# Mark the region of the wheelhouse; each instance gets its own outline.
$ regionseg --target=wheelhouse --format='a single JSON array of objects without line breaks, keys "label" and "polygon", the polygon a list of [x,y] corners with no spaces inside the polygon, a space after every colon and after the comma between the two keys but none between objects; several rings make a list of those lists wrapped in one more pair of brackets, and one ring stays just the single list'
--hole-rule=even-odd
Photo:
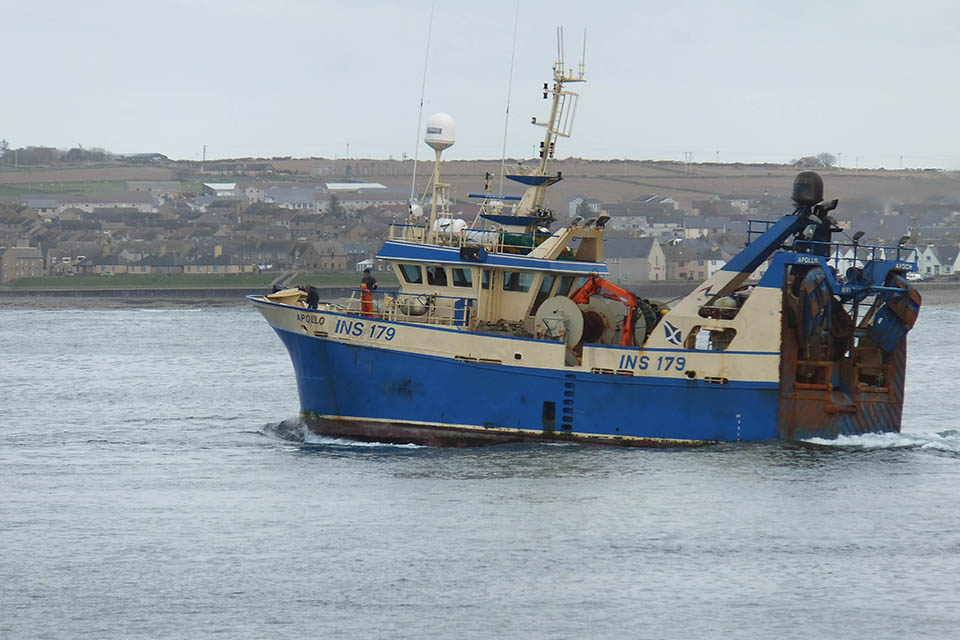
[{"label": "wheelhouse", "polygon": [[471,310],[468,328],[498,322],[522,324],[527,332],[532,330],[534,316],[542,303],[553,296],[568,296],[580,288],[592,274],[604,274],[608,271],[603,261],[601,230],[594,221],[590,227],[573,226],[546,233],[522,227],[499,225],[495,221],[490,229],[463,228],[456,232],[427,233],[424,226],[404,224],[392,225],[390,236],[377,257],[389,261],[401,286],[396,295],[403,297],[416,296],[435,304],[444,299],[450,299]]}]

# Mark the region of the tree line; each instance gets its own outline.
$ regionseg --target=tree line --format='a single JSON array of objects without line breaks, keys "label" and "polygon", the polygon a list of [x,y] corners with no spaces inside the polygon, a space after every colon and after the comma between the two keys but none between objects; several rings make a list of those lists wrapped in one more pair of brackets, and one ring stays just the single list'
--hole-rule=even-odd
[{"label": "tree line", "polygon": [[63,163],[90,162],[103,162],[112,159],[113,154],[101,148],[85,149],[79,146],[68,150],[57,149],[52,147],[30,146],[13,149],[6,139],[0,139],[0,164],[23,166],[48,166]]},{"label": "tree line", "polygon": [[833,154],[824,152],[814,156],[805,156],[791,161],[792,165],[798,168],[812,169],[821,168],[830,168],[836,165],[837,159]]}]

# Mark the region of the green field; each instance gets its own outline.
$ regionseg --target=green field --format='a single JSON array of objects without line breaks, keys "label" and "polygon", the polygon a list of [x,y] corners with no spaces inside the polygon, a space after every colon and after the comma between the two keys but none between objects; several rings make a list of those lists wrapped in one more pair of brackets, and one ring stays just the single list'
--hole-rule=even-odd
[{"label": "green field", "polygon": [[[228,288],[248,289],[253,288],[267,288],[280,274],[275,271],[256,274],[217,275],[138,275],[122,274],[111,276],[92,275],[56,276],[17,279],[7,284],[4,288],[12,290],[72,290],[95,289],[179,289],[190,288],[205,289]],[[318,274],[300,273],[292,279],[294,284],[312,285],[320,287],[359,287],[361,274],[353,272],[327,272]],[[393,274],[378,274],[377,278],[382,285],[389,286],[397,285],[397,281]]]},{"label": "green field", "polygon": [[113,193],[125,191],[125,181],[104,181],[102,182],[79,182],[6,184],[0,185],[0,197],[21,198],[31,197],[35,195],[52,195],[64,193],[79,194],[102,193]]}]

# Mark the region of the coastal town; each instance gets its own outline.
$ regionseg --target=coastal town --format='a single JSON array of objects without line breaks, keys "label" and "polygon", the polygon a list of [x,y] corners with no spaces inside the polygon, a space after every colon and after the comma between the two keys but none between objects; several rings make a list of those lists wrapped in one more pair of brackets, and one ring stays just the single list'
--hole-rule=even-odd
[{"label": "coastal town", "polygon": [[[40,153],[35,149],[5,150],[0,173],[0,286],[41,288],[56,279],[98,276],[106,285],[117,276],[179,275],[196,277],[261,274],[263,283],[293,282],[297,277],[387,271],[376,255],[392,224],[406,221],[411,207],[411,162],[318,159],[221,160],[204,163],[173,162],[158,153],[119,157],[76,151]],[[549,204],[558,227],[607,215],[605,255],[613,281],[628,286],[656,282],[703,281],[721,268],[746,240],[749,219],[772,220],[792,210],[788,191],[773,192],[768,186],[749,193],[745,176],[796,173],[797,167],[697,165],[587,161],[575,159],[556,163],[572,184]],[[939,172],[854,172],[823,165],[841,179],[877,182],[881,177],[893,185],[919,181],[923,188],[879,198],[843,198],[835,223],[848,234],[861,231],[866,243],[917,247],[922,278],[954,278],[960,268],[960,196],[955,177]],[[454,180],[463,182],[462,193],[484,181],[484,169],[496,163],[455,162]],[[480,201],[455,194],[449,210],[468,225],[476,223]],[[659,172],[673,181],[631,180],[629,171]],[[114,176],[159,176],[167,179],[108,179]]]}]

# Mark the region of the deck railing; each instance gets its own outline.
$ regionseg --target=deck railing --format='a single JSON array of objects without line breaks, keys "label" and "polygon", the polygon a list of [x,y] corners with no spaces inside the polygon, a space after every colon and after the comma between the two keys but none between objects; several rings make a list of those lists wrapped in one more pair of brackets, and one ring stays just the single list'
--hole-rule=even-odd
[{"label": "deck railing", "polygon": [[747,221],[747,232],[746,245],[748,245],[755,239],[754,236],[758,237],[767,231],[776,221],[751,219]]},{"label": "deck railing", "polygon": [[425,242],[426,238],[426,225],[420,225],[400,223],[392,223],[389,227],[389,233],[388,238],[391,240],[396,240],[412,242]]},{"label": "deck railing", "polygon": [[[879,260],[894,260],[912,263],[915,270],[919,262],[919,252],[916,248],[900,246],[869,245],[852,242],[832,242],[796,239],[791,247],[797,252],[823,256],[838,274],[844,274],[847,268],[854,267],[862,268],[867,262]],[[748,220],[747,235],[747,245],[765,232],[778,221],[758,220]]]},{"label": "deck railing", "polygon": [[915,271],[918,265],[918,250],[914,248],[899,246],[867,245],[850,242],[845,243],[807,240],[796,240],[793,245],[795,251],[824,257],[829,265],[833,267],[838,275],[843,276],[850,267],[863,268],[868,262],[886,260],[910,263]]},{"label": "deck railing", "polygon": [[[537,246],[550,237],[551,233],[533,232],[512,232],[499,229],[487,229],[467,228],[456,231],[441,226],[433,234],[433,240],[437,245],[460,248],[466,246],[482,246],[489,252],[527,255]],[[420,225],[395,223],[389,226],[389,239],[409,242],[426,243],[427,225]]]},{"label": "deck railing", "polygon": [[476,302],[476,298],[455,297],[426,294],[405,293],[397,291],[364,291],[360,289],[352,289],[350,299],[345,302],[340,310],[346,313],[388,320],[450,326],[471,326],[472,312]]}]

